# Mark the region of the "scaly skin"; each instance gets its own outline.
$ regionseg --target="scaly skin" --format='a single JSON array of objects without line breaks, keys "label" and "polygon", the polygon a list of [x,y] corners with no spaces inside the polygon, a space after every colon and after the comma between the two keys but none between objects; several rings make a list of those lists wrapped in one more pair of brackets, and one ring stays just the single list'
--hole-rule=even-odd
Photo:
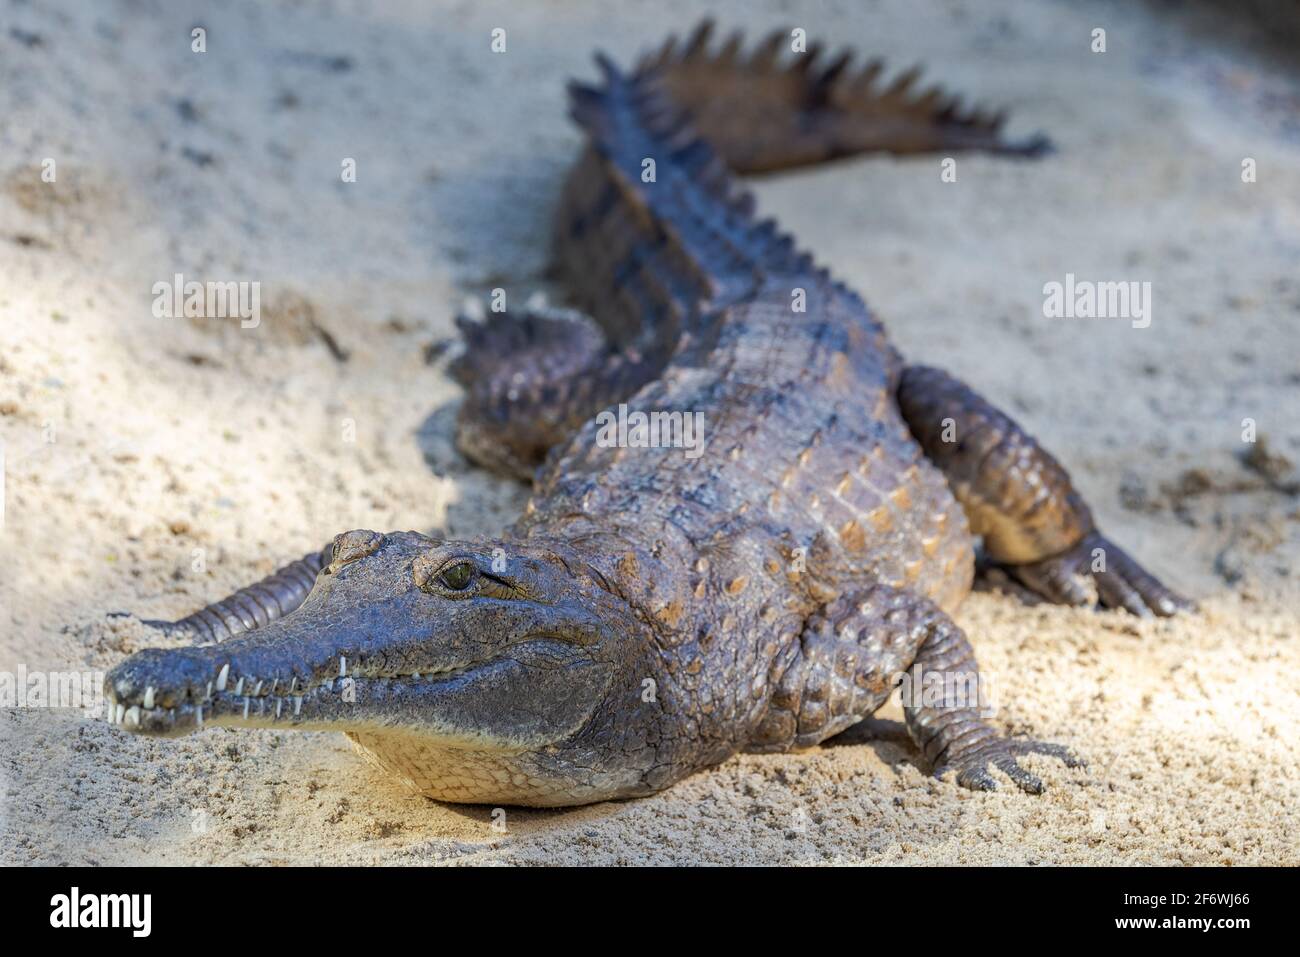
[{"label": "scaly skin", "polygon": [[[917,692],[927,677],[968,687],[979,677],[969,643],[948,616],[972,587],[973,532],[984,536],[991,555],[1054,601],[1079,601],[1086,559],[1103,601],[1141,613],[1176,611],[1180,601],[1100,536],[1064,470],[1012,421],[944,373],[904,365],[866,305],[769,223],[759,221],[729,172],[783,168],[870,150],[981,149],[1024,156],[1043,152],[1045,140],[1005,144],[996,117],[963,112],[937,90],[912,97],[909,74],[887,87],[810,54],[783,67],[772,40],[744,59],[735,41],[710,54],[707,24],[684,47],[672,43],[628,76],[603,59],[603,87],[573,86],[573,114],[591,138],[564,188],[556,229],[557,258],[590,318],[538,309],[496,317],[484,326],[463,322],[467,348],[452,370],[468,391],[456,432],[467,456],[536,482],[527,512],[497,540],[442,541],[411,533],[348,532],[336,538],[300,608],[302,566],[260,585],[172,626],[216,643],[134,654],[106,678],[114,722],[138,732],[171,736],[207,725],[342,729],[372,758],[427,796],[452,801],[561,805],[648,794],[742,750],[779,751],[812,746],[870,714],[906,679],[906,724],[929,766],[969,788],[995,788],[1000,774],[1028,792],[1044,785],[1017,760],[1029,751],[1069,758],[1063,748],[1001,737],[974,696]],[[703,414],[704,449],[609,445],[594,414],[622,402],[627,413]],[[1112,558],[1098,571],[1095,549]]]}]

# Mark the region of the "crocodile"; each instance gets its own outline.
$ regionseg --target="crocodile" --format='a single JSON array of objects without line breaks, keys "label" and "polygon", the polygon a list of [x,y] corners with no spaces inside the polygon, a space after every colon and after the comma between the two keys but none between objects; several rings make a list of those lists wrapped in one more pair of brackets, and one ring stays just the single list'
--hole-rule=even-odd
[{"label": "crocodile", "polygon": [[[1080,765],[1070,748],[1000,733],[982,695],[972,646],[951,615],[974,585],[977,552],[1026,598],[1163,616],[1194,608],[1102,534],[1062,465],[1010,418],[944,370],[904,362],[871,309],[756,208],[740,177],[870,153],[942,155],[969,149],[1025,160],[1051,151],[1047,138],[1007,139],[1004,113],[969,107],[938,88],[918,90],[916,69],[886,82],[879,60],[858,68],[782,30],[747,51],[739,33],[715,44],[710,20],[625,69],[598,53],[599,81],[569,84],[571,111],[586,142],[560,192],[554,258],[572,293],[571,308],[531,307],[458,320],[464,347],[448,369],[466,390],[455,427],[457,445],[472,461],[534,483],[525,512],[499,536],[454,541],[412,532],[349,531],[268,578],[177,622],[152,622],[171,643],[132,654],[106,675],[109,721],[130,732],[169,737],[213,726],[343,731],[376,764],[432,799],[552,807],[648,795],[739,753],[808,749],[870,716],[898,690],[908,731],[926,768],[964,788],[1043,790],[1043,781],[1021,761],[1033,753]],[[683,425],[701,423],[694,446]]]}]

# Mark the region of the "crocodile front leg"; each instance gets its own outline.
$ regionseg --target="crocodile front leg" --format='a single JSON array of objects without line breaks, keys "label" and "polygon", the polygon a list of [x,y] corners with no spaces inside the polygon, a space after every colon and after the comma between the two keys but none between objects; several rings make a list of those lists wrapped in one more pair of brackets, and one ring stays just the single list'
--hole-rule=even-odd
[{"label": "crocodile front leg", "polygon": [[919,648],[924,632],[909,626],[914,596],[883,585],[844,596],[827,605],[807,621],[800,635],[783,648],[773,665],[773,692],[768,710],[746,749],[755,752],[780,752],[811,747],[873,714],[888,698]]},{"label": "crocodile front leg", "polygon": [[658,372],[658,366],[633,352],[612,350],[595,324],[579,312],[541,307],[526,307],[523,311],[492,314],[482,323],[461,315],[456,321],[465,340],[465,352],[452,363],[449,372],[468,392],[458,414],[456,444],[468,458],[489,469],[529,481],[551,448],[561,444],[597,412],[626,398]]},{"label": "crocodile front leg", "polygon": [[771,703],[746,750],[761,752],[808,748],[842,731],[876,711],[901,684],[907,728],[937,776],[956,771],[957,784],[982,791],[998,787],[988,767],[1001,769],[1023,790],[1039,793],[1043,782],[1017,764],[1017,756],[1033,752],[1061,758],[1071,767],[1081,763],[1063,747],[1029,740],[1006,739],[985,721],[979,673],[969,642],[942,610],[925,598],[886,586],[878,586],[839,598],[810,619],[800,636],[778,657],[773,669],[778,672]]},{"label": "crocodile front leg", "polygon": [[909,427],[931,461],[941,469],[966,513],[973,533],[983,536],[985,552],[1026,586],[1054,603],[1080,605],[1093,601],[1086,584],[1090,577],[1103,606],[1125,609],[1134,614],[1169,616],[1196,606],[1169,589],[1095,528],[1091,511],[1074,488],[1067,471],[1020,426],[958,380],[939,369],[913,365],[904,370],[898,392],[899,405]]},{"label": "crocodile front leg", "polygon": [[912,622],[925,630],[925,638],[908,673],[903,692],[904,713],[909,732],[939,777],[954,771],[957,784],[975,790],[994,790],[999,786],[990,772],[994,767],[1007,775],[1021,790],[1039,794],[1045,788],[1040,778],[1018,765],[1018,757],[1035,752],[1060,759],[1071,768],[1084,764],[1065,747],[1029,739],[1005,739],[985,719],[987,710],[973,650],[961,629],[934,605],[917,604]]}]

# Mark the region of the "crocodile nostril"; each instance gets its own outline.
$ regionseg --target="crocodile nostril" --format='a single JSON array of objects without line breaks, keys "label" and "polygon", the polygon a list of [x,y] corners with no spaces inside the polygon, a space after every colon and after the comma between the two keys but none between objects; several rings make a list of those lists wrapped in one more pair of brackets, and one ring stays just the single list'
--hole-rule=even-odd
[{"label": "crocodile nostril", "polygon": [[369,530],[354,530],[337,535],[332,546],[332,559],[326,570],[329,573],[333,573],[346,564],[375,553],[381,545],[384,539],[382,534]]}]

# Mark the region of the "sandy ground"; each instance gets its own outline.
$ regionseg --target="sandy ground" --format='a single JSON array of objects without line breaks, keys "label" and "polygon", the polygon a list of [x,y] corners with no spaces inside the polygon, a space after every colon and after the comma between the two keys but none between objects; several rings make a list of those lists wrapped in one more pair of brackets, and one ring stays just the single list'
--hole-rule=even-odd
[{"label": "sandy ground", "polygon": [[[952,89],[1013,108],[1013,132],[1048,131],[1061,150],[1038,164],[961,157],[957,183],[941,183],[937,159],[870,158],[760,182],[759,202],[877,307],[905,355],[950,367],[1019,418],[1068,464],[1105,529],[1171,583],[1202,600],[1201,614],[1170,622],[1022,604],[996,591],[975,594],[959,615],[992,679],[1006,728],[1073,745],[1092,762],[1082,771],[1034,758],[1049,794],[972,794],[923,774],[893,708],[826,746],[800,755],[736,758],[650,799],[560,812],[508,811],[505,833],[493,830],[489,808],[444,806],[408,794],[360,759],[341,735],[210,730],[176,742],[131,739],[78,710],[31,707],[0,712],[0,858],[15,863],[719,863],[1300,863],[1300,640],[1300,505],[1289,460],[1299,457],[1300,83],[1266,30],[1183,6],[992,3],[711,3],[725,27],[800,26],[902,65],[919,60]],[[175,618],[354,526],[463,534],[498,530],[524,502],[524,489],[467,467],[448,439],[458,392],[425,350],[448,337],[456,303],[500,284],[521,297],[545,286],[548,215],[579,138],[564,116],[563,80],[591,73],[589,51],[602,46],[623,59],[697,19],[693,4],[460,4],[232,3],[208,10],[160,2],[0,3],[0,429],[5,451],[5,511],[0,546],[0,671],[102,671],[154,638],[115,610]],[[1044,318],[1042,285],[1065,276],[1152,281],[1153,323]],[[262,325],[153,317],[151,286],[173,277],[262,282]],[[1254,419],[1273,455],[1245,461],[1242,419]],[[489,30],[507,28],[507,54],[488,52]],[[207,54],[190,52],[192,26],[207,27]],[[1107,28],[1107,53],[1088,50],[1096,26]],[[340,182],[345,157],[357,160],[357,183]],[[1240,179],[1245,157],[1256,160],[1257,182]],[[56,160],[56,182],[41,182],[44,159]]]}]

